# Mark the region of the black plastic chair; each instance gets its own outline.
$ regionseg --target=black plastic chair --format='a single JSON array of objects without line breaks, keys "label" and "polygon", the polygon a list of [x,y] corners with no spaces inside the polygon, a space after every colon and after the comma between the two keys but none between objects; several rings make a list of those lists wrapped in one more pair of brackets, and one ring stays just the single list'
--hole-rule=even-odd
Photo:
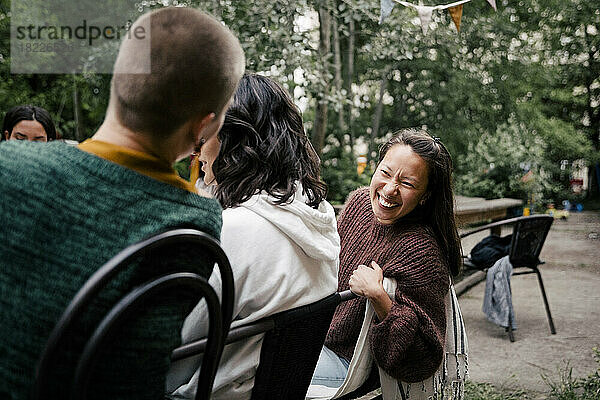
[{"label": "black plastic chair", "polygon": [[158,276],[143,284],[134,288],[108,310],[87,341],[83,351],[79,357],[73,380],[70,384],[71,399],[85,399],[87,385],[96,360],[102,351],[102,346],[108,343],[119,327],[124,325],[131,313],[143,307],[145,301],[154,296],[168,291],[172,292],[191,291],[194,301],[198,301],[204,296],[208,304],[210,321],[207,353],[201,371],[196,399],[205,399],[209,398],[223,348],[225,335],[230,326],[234,300],[233,277],[229,262],[218,241],[204,233],[193,229],[175,229],[154,236],[127,247],[112,258],[93,274],[75,296],[52,331],[38,363],[33,391],[33,399],[48,399],[45,389],[54,364],[58,356],[59,344],[69,339],[74,325],[81,317],[100,291],[110,284],[112,278],[142,257],[151,257],[156,252],[176,245],[199,249],[208,257],[206,262],[217,263],[221,275],[223,295],[220,307],[217,295],[206,279],[194,273],[186,272],[174,273]]},{"label": "black plastic chair", "polygon": [[[348,290],[343,292],[335,293],[314,303],[274,314],[252,323],[231,329],[224,343],[228,344],[260,334],[265,332],[251,400],[303,400],[305,397],[336,307],[341,302],[356,296]],[[172,360],[178,360],[203,353],[207,347],[207,339],[202,339],[177,348],[172,355]]]},{"label": "black plastic chair", "polygon": [[[461,239],[476,233],[489,229],[499,230],[503,226],[513,225],[513,231],[510,245],[509,258],[514,270],[513,275],[519,275],[536,273],[543,299],[550,328],[552,334],[556,334],[555,328],[551,314],[547,297],[542,278],[541,273],[538,266],[545,263],[538,259],[543,246],[554,219],[550,216],[546,215],[528,216],[518,217],[491,223],[461,234]],[[512,328],[512,316],[509,316],[509,321],[507,330],[511,342],[514,342],[514,336]],[[465,257],[464,264],[466,268],[484,270],[471,262]]]}]

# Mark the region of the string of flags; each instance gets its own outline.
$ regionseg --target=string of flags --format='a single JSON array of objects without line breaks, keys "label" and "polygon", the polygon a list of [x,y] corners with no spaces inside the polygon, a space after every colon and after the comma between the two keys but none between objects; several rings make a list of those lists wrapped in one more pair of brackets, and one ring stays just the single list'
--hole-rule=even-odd
[{"label": "string of flags", "polygon": [[[425,35],[429,28],[429,23],[431,22],[432,16],[434,10],[443,10],[448,9],[450,15],[455,25],[458,32],[460,32],[460,27],[463,10],[463,5],[472,0],[461,0],[449,4],[430,6],[425,6],[421,4],[414,4],[406,1],[396,0],[380,0],[380,4],[381,6],[379,23],[381,24],[391,13],[396,4],[399,4],[404,6],[413,8],[417,11],[423,32]],[[488,4],[497,12],[496,0],[487,0]]]}]

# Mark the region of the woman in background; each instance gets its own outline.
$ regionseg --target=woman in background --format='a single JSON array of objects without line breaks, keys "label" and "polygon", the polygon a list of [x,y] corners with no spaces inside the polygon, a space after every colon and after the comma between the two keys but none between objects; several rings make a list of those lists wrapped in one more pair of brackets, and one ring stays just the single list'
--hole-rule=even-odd
[{"label": "woman in background", "polygon": [[[372,306],[377,317],[368,330],[368,344],[376,364],[392,377],[402,382],[419,382],[432,376],[439,367],[443,357],[446,325],[445,299],[449,289],[450,275],[458,274],[461,264],[461,248],[453,212],[453,197],[451,181],[452,167],[451,157],[442,143],[422,130],[406,129],[398,132],[380,148],[379,161],[369,187],[352,192],[337,222],[341,241],[339,291],[350,289],[360,297],[341,304],[336,310],[311,384],[337,388],[345,380],[365,315],[367,300]],[[383,277],[396,279],[397,284],[394,300],[384,291]]]},{"label": "woman in background", "polygon": [[55,140],[57,136],[54,123],[49,113],[43,108],[30,105],[21,105],[11,108],[6,114],[3,123],[2,131],[4,139],[9,140],[23,140],[41,142],[45,142]]}]

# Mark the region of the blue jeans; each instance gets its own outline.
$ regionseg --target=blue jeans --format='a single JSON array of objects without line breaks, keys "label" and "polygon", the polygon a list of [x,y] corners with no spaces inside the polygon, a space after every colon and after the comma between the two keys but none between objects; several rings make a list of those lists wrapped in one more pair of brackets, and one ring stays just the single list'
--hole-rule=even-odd
[{"label": "blue jeans", "polygon": [[349,366],[349,361],[339,356],[331,350],[324,346],[323,345],[315,371],[312,378],[311,385],[314,384],[335,388],[340,387],[347,375]]}]

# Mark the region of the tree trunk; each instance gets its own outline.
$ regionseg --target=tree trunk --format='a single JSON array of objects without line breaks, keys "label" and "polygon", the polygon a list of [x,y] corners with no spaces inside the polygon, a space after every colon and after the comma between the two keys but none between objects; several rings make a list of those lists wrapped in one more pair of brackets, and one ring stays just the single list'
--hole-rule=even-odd
[{"label": "tree trunk", "polygon": [[[294,22],[296,10],[294,6],[282,6],[285,10],[286,20],[287,18],[286,24],[290,36],[290,40],[294,32]],[[295,98],[294,92],[295,92],[296,83],[294,80],[294,71],[296,67],[286,62],[285,68],[286,68],[285,72],[288,78],[288,90],[290,94],[293,99]]]},{"label": "tree trunk", "polygon": [[583,28],[585,40],[588,48],[588,63],[589,61],[588,70],[585,79],[586,83],[587,97],[587,110],[590,123],[591,136],[590,138],[595,150],[600,150],[600,113],[596,113],[593,104],[593,96],[592,92],[593,90],[592,86],[594,81],[597,77],[594,71],[598,69],[594,67],[595,62],[593,45],[590,40],[586,25],[584,25]]},{"label": "tree trunk", "polygon": [[[338,93],[341,93],[343,86],[342,70],[341,51],[340,40],[337,17],[334,15],[332,18],[333,42],[335,77],[335,88]],[[341,146],[344,141],[344,135],[346,131],[346,127],[344,115],[344,101],[339,106],[337,114],[338,114],[338,128],[340,143]]]},{"label": "tree trunk", "polygon": [[346,51],[346,76],[345,83],[348,97],[350,101],[348,105],[348,130],[351,153],[354,149],[353,119],[353,95],[352,86],[354,74],[354,48],[355,32],[354,19],[351,17],[349,21],[348,29],[349,29],[348,45]]},{"label": "tree trunk", "polygon": [[372,154],[376,148],[375,140],[379,135],[379,131],[382,114],[383,106],[383,97],[385,92],[387,88],[388,80],[388,69],[386,68],[382,75],[380,86],[379,96],[378,101],[373,119],[373,123],[372,127],[371,136],[369,144],[369,151],[367,156],[369,161],[373,160],[374,158]]},{"label": "tree trunk", "polygon": [[326,5],[323,1],[319,6],[319,19],[320,25],[319,30],[320,34],[319,53],[323,62],[321,74],[323,82],[322,92],[317,95],[317,104],[315,114],[315,118],[312,137],[313,145],[319,157],[321,156],[325,142],[325,138],[327,122],[328,103],[327,105],[326,95],[329,89],[329,85],[327,81],[326,75],[328,75],[329,65],[328,55],[330,55],[331,41],[331,16]]},{"label": "tree trunk", "polygon": [[75,139],[80,143],[83,139],[80,124],[80,113],[79,98],[79,94],[76,80],[73,77],[73,108],[75,124]]},{"label": "tree trunk", "polygon": [[[587,27],[584,23],[583,28],[585,41],[588,49],[588,58],[589,64],[585,80],[587,95],[587,111],[590,124],[590,137],[594,150],[599,151],[600,149],[600,113],[595,113],[593,102],[592,85],[596,77],[594,72],[596,69],[594,64],[595,60],[594,56],[593,45],[590,40],[587,30]],[[597,162],[590,165],[590,172],[588,176],[588,197],[596,198],[600,197],[600,167]]]}]

